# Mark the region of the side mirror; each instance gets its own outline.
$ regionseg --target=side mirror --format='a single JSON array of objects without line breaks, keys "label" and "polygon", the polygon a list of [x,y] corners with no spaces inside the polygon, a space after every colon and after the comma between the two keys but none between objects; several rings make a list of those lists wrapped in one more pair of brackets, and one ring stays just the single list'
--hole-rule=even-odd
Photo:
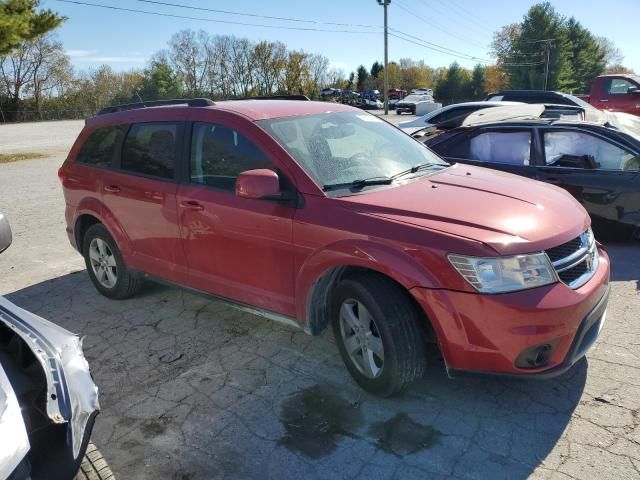
[{"label": "side mirror", "polygon": [[10,226],[8,221],[4,215],[0,212],[0,254],[5,250],[11,245],[12,241],[12,234]]},{"label": "side mirror", "polygon": [[280,184],[278,175],[271,170],[265,169],[255,169],[246,171],[241,173],[236,180],[236,196],[249,199],[277,199],[281,197]]}]

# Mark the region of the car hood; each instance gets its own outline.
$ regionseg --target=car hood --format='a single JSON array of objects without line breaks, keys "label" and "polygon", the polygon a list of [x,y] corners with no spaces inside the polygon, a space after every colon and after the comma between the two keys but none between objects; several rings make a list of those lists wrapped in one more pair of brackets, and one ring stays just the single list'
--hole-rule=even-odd
[{"label": "car hood", "polygon": [[[0,321],[23,340],[27,347],[31,349],[41,365],[47,382],[48,390],[46,401],[46,414],[53,423],[69,423],[74,459],[78,456],[83,439],[86,426],[91,416],[99,410],[98,397],[98,390],[90,374],[89,367],[82,350],[82,342],[80,338],[55,324],[16,306],[4,298],[0,296]],[[0,429],[0,438],[4,438],[4,432]]]},{"label": "car hood", "polygon": [[465,165],[456,164],[432,175],[426,176],[399,186],[370,191],[364,194],[342,197],[345,207],[367,214],[479,241],[489,246],[501,255],[528,253],[547,249],[575,238],[589,227],[590,220],[584,208],[567,192],[557,187],[515,175],[493,170]]}]

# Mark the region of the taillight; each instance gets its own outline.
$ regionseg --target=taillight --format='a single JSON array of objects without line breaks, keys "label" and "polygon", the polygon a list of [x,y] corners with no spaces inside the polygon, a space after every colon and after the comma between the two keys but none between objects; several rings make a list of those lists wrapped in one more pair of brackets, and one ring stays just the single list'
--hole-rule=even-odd
[{"label": "taillight", "polygon": [[64,180],[64,166],[63,166],[59,168],[57,174],[60,181],[61,182],[65,181]]}]

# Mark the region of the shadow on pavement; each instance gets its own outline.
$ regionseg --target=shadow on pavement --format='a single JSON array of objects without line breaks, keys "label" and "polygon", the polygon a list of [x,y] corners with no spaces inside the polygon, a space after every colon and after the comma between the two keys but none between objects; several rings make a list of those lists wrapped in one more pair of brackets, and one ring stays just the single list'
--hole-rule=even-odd
[{"label": "shadow on pavement", "polygon": [[611,260],[611,281],[636,281],[636,289],[640,290],[640,241],[634,240],[625,242],[620,241],[614,242],[608,242],[604,244],[605,249],[609,255]]},{"label": "shadow on pavement", "polygon": [[[448,379],[435,354],[426,377],[400,398],[376,399],[357,388],[346,373],[330,333],[313,338],[291,328],[232,309],[221,302],[152,284],[137,297],[123,301],[111,301],[97,294],[84,271],[45,281],[6,296],[13,302],[85,337],[85,351],[100,390],[103,411],[96,421],[94,438],[115,472],[128,478],[211,478],[216,477],[273,478],[349,478],[367,474],[376,478],[527,478],[544,460],[546,468],[556,468],[568,446],[560,439],[584,390],[588,366],[586,359],[562,376],[548,381],[523,381],[488,378]],[[307,428],[296,432],[296,442],[287,441],[291,428]],[[314,450],[314,438],[322,438],[326,443]],[[608,249],[616,256],[618,246]]]}]

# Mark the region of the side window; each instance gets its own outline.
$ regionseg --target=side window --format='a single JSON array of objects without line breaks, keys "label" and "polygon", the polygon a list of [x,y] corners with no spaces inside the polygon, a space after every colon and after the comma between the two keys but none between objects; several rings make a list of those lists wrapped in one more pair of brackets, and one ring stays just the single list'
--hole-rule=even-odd
[{"label": "side window", "polygon": [[190,171],[190,179],[191,183],[201,184],[228,191],[235,192],[235,182],[239,174],[247,170],[258,169],[270,169],[276,171],[275,167],[262,151],[242,134],[225,126],[205,123],[197,122],[193,124],[193,130],[191,142]]},{"label": "side window", "polygon": [[470,153],[469,158],[475,160],[516,165],[529,165],[530,161],[531,143],[531,133],[528,131],[517,131],[511,132],[495,131],[478,134],[471,139],[469,151]]},{"label": "side window", "polygon": [[465,133],[460,133],[442,142],[428,147],[430,148],[441,156],[445,157],[466,159],[464,158],[469,158],[469,136]]},{"label": "side window", "polygon": [[121,168],[132,172],[170,179],[174,178],[175,161],[176,157],[178,124],[174,123],[144,123],[132,125],[125,141],[121,161]]},{"label": "side window", "polygon": [[625,79],[621,78],[611,78],[606,81],[605,88],[606,92],[613,95],[620,94],[627,94],[629,89],[635,87],[632,83]]},{"label": "side window", "polygon": [[429,121],[427,123],[435,124],[445,122],[460,116],[466,116],[475,111],[481,109],[479,108],[454,108],[450,110],[444,112],[434,117]]},{"label": "side window", "polygon": [[638,157],[632,153],[602,139],[585,133],[572,131],[550,131],[544,133],[545,161],[546,165],[565,166],[571,166],[577,168],[588,168],[591,164],[597,168],[611,170],[638,170]]},{"label": "side window", "polygon": [[110,166],[117,148],[122,140],[126,131],[126,125],[114,126],[99,128],[92,132],[81,148],[76,160],[81,163],[103,167],[108,167]]}]

